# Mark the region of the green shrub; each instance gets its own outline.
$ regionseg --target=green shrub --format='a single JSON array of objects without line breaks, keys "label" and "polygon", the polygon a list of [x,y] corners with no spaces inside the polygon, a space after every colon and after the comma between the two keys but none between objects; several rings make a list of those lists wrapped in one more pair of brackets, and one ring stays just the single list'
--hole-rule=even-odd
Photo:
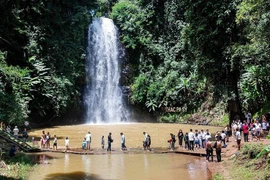
[{"label": "green shrub", "polygon": [[17,154],[13,157],[8,159],[8,161],[7,159],[8,163],[13,164],[20,163],[18,164],[27,165],[33,165],[33,163],[32,159],[28,156],[22,153],[19,153]]},{"label": "green shrub", "polygon": [[[265,146],[257,156],[256,158],[260,158],[262,156],[266,154],[269,154],[270,152],[270,145],[266,145],[268,146]],[[270,158],[268,158],[268,164],[270,164]],[[269,157],[269,156],[268,155],[268,157]]]},{"label": "green shrub", "polygon": [[257,143],[255,144],[245,144],[241,150],[243,154],[244,155],[248,155],[246,156],[251,159],[255,158],[263,149],[265,147],[261,144],[257,144]]},{"label": "green shrub", "polygon": [[160,116],[159,121],[160,119],[160,122],[168,123],[172,123],[179,122],[179,118],[178,114],[168,114]]},{"label": "green shrub", "polygon": [[257,112],[253,115],[254,120],[256,117],[257,119],[257,117],[267,113],[270,112],[270,102],[266,102],[268,103],[264,103],[266,104]]}]

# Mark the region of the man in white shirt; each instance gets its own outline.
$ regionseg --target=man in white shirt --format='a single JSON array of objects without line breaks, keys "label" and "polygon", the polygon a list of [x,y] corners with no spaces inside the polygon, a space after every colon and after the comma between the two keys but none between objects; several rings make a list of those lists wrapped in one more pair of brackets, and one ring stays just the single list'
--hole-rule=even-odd
[{"label": "man in white shirt", "polygon": [[199,147],[200,148],[204,147],[202,145],[202,135],[200,131],[198,133]]},{"label": "man in white shirt", "polygon": [[188,135],[189,139],[189,142],[190,146],[189,144],[190,149],[188,149],[194,151],[194,142],[195,136],[193,132],[192,133],[192,129],[190,129],[190,131]]},{"label": "man in white shirt", "polygon": [[126,150],[127,149],[125,145],[125,137],[123,133],[122,132],[120,133],[121,137],[121,146],[122,150]]},{"label": "man in white shirt", "polygon": [[92,133],[88,132],[85,137],[86,141],[86,149],[89,149],[90,151],[91,138],[91,134]]},{"label": "man in white shirt", "polygon": [[236,136],[237,142],[238,150],[240,150],[241,140],[241,134],[238,128],[236,130]]},{"label": "man in white shirt", "polygon": [[211,133],[210,135],[208,131],[205,136],[205,141],[208,142],[209,140],[210,138],[211,140]]},{"label": "man in white shirt", "polygon": [[206,138],[205,140],[206,132],[205,133],[203,129],[201,130],[202,142],[202,148],[205,148],[205,144],[206,146],[205,142]]},{"label": "man in white shirt", "polygon": [[238,126],[236,122],[233,122],[232,127],[234,137],[235,135],[236,137],[236,130]]},{"label": "man in white shirt", "polygon": [[225,149],[227,145],[226,144],[226,135],[224,130],[222,130],[221,136],[223,144],[223,146]]},{"label": "man in white shirt", "polygon": [[16,125],[15,128],[13,130],[14,135],[17,139],[18,137],[19,130]]}]

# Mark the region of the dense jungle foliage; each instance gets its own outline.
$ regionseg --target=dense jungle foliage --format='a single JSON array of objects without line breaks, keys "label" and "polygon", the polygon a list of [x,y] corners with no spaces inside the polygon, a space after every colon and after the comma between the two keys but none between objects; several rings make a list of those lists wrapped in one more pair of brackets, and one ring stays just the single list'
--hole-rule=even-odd
[{"label": "dense jungle foliage", "polygon": [[270,53],[269,43],[270,33],[270,0],[259,0],[255,1],[245,0],[206,1],[202,0],[93,0],[6,0],[0,2],[0,120],[9,123],[21,122],[25,120],[36,121],[38,116],[48,119],[56,115],[61,115],[71,108],[75,109],[81,106],[82,93],[84,85],[84,71],[87,29],[93,17],[105,16],[112,18],[120,31],[121,41],[126,48],[126,60],[122,70],[127,73],[122,80],[121,84],[132,87],[130,99],[134,105],[146,108],[150,111],[159,113],[163,107],[179,107],[188,111],[182,114],[196,112],[203,102],[211,99],[210,108],[221,102],[225,103],[231,119],[248,111],[254,113],[264,106],[270,98],[270,67],[269,63]]},{"label": "dense jungle foliage", "polygon": [[0,109],[1,121],[7,122],[11,124],[33,119],[37,120],[41,117],[48,119],[66,112],[69,108],[79,106],[81,93],[84,80],[84,76],[85,48],[87,43],[84,38],[87,36],[87,29],[91,20],[91,15],[89,11],[96,8],[96,1],[80,0],[49,0],[45,1],[37,0],[5,0],[0,2],[0,102]]}]

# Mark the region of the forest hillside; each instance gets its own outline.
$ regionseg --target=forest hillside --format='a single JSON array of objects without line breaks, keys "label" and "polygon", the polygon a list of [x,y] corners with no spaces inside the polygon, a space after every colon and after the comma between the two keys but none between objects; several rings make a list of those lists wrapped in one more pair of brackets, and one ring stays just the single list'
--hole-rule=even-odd
[{"label": "forest hillside", "polygon": [[69,111],[83,113],[83,94],[85,79],[85,65],[87,40],[87,29],[93,18],[104,16],[112,19],[119,30],[121,41],[126,50],[126,57],[122,65],[122,72],[121,85],[129,88],[129,104],[145,109],[158,116],[160,121],[167,122],[175,122],[198,119],[207,120],[209,116],[214,120],[222,121],[231,120],[237,117],[243,118],[247,112],[254,114],[264,108],[257,116],[268,111],[270,92],[270,55],[269,39],[270,35],[270,2],[266,0],[251,1],[247,0],[204,1],[174,0],[66,0],[30,0],[7,0],[0,3],[0,120],[9,124],[19,123],[27,120],[34,123],[47,121],[57,116],[61,117]]}]

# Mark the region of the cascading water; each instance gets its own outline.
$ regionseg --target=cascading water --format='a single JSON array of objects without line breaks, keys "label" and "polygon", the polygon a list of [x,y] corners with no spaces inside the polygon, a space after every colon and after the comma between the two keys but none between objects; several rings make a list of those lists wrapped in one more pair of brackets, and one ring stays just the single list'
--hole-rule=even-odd
[{"label": "cascading water", "polygon": [[105,18],[95,18],[90,26],[89,25],[88,37],[87,60],[86,65],[86,83],[87,83],[85,95],[85,101],[87,113],[86,116],[86,123],[113,123],[126,122],[128,118],[128,114],[127,110],[124,106],[122,98],[122,92],[119,83],[121,71],[120,68],[120,62],[122,51],[118,38],[118,32],[116,27],[111,19]]}]

